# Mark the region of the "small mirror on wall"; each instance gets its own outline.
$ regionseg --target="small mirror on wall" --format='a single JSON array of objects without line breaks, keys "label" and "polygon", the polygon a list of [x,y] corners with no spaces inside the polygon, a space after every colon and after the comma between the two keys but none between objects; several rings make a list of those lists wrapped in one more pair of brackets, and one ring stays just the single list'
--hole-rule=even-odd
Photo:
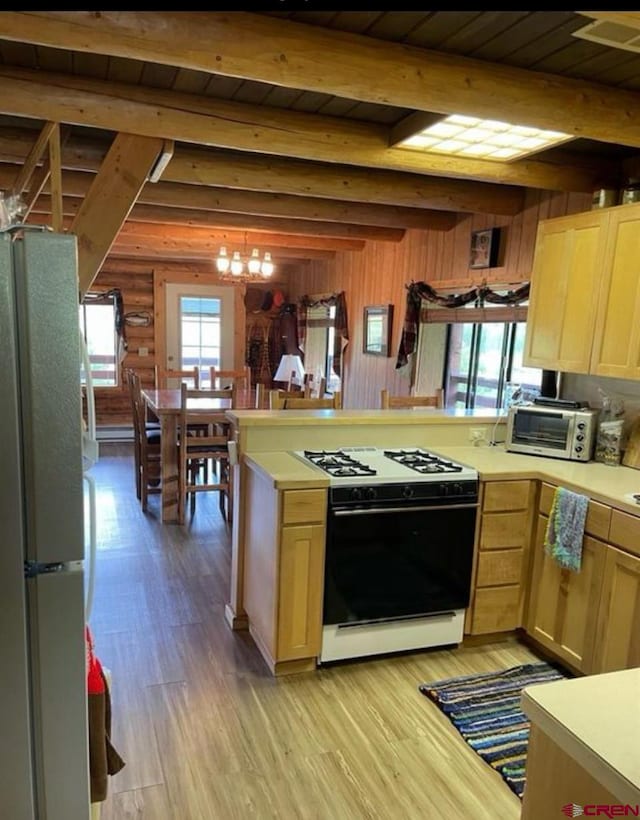
[{"label": "small mirror on wall", "polygon": [[364,308],[363,337],[363,353],[366,354],[386,357],[390,355],[390,344],[392,328],[393,304],[384,305],[368,306]]}]

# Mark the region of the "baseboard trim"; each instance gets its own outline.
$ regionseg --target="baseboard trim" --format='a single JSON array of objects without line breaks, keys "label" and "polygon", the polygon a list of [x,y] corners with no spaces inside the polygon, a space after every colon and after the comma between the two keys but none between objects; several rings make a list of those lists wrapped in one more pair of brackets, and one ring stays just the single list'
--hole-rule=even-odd
[{"label": "baseboard trim", "polygon": [[132,442],[134,438],[132,427],[123,425],[107,425],[103,426],[98,426],[96,430],[96,437],[98,441],[113,442]]}]

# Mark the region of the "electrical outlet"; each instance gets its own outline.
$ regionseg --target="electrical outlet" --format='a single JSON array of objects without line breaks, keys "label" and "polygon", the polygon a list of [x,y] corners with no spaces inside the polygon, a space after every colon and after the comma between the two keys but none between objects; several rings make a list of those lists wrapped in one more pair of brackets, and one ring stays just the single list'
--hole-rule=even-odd
[{"label": "electrical outlet", "polygon": [[148,347],[139,347],[138,350],[138,355],[141,357],[145,357],[149,355],[149,352]]},{"label": "electrical outlet", "polygon": [[469,432],[469,438],[472,442],[476,443],[487,440],[486,439],[485,429],[476,428],[471,428]]}]

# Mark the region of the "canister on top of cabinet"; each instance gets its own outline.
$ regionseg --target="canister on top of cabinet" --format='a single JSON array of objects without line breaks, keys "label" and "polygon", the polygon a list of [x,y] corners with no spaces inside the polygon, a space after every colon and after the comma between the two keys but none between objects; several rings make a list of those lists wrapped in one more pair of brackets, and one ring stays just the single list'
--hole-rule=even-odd
[{"label": "canister on top of cabinet", "polygon": [[640,201],[640,179],[636,178],[630,178],[623,190],[621,196],[621,204],[631,204]]},{"label": "canister on top of cabinet", "polygon": [[594,190],[592,198],[592,209],[596,209],[610,207],[614,206],[618,204],[619,192],[617,189],[611,188],[600,188],[595,190]]}]

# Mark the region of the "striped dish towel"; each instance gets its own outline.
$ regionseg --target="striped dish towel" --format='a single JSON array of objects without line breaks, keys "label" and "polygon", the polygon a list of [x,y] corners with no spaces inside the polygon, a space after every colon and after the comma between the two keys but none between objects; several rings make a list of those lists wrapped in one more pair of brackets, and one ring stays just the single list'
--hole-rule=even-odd
[{"label": "striped dish towel", "polygon": [[545,551],[550,556],[563,568],[576,572],[580,572],[585,522],[589,500],[587,496],[576,493],[559,486],[555,492],[554,498],[548,521],[544,542]]}]

